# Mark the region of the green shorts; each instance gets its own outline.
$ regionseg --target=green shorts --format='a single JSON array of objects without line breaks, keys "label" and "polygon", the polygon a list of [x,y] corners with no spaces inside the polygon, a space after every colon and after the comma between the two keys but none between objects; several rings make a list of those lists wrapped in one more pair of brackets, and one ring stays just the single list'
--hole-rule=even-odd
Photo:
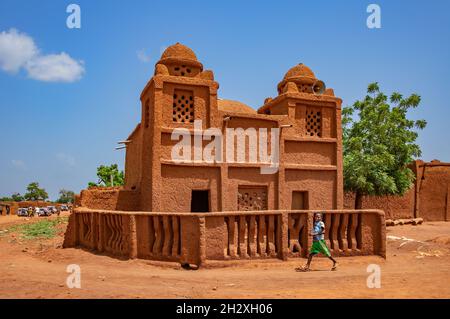
[{"label": "green shorts", "polygon": [[326,256],[330,258],[331,254],[326,244],[325,240],[320,240],[318,241],[313,241],[313,243],[310,249],[310,254],[316,254],[321,253]]}]

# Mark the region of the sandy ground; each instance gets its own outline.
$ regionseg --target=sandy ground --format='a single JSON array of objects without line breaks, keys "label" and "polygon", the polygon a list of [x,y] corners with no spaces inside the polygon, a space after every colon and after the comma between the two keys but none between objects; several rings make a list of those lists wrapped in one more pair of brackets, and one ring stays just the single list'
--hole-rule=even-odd
[{"label": "sandy ground", "polygon": [[[98,255],[79,249],[61,249],[64,226],[56,238],[49,240],[21,240],[18,234],[2,231],[15,224],[35,222],[38,218],[28,219],[15,216],[0,216],[0,298],[273,298],[450,298],[450,223],[432,222],[417,226],[407,225],[388,228],[387,259],[375,256],[338,258],[339,264],[338,271],[330,271],[330,261],[325,258],[318,258],[313,261],[311,273],[296,273],[293,268],[305,263],[305,259],[296,259],[283,262],[278,260],[251,262],[238,262],[212,264],[195,271],[181,269],[177,263],[158,263],[142,260],[119,260],[106,256]],[[81,289],[71,289],[66,286],[68,264],[78,264],[81,268]],[[367,288],[368,264],[378,264],[381,268],[381,288]]]}]

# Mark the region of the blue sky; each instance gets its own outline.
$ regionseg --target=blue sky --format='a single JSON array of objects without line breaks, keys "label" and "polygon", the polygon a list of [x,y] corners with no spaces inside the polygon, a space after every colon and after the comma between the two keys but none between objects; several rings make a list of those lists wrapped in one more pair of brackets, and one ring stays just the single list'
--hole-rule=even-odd
[{"label": "blue sky", "polygon": [[[450,1],[270,1],[172,1],[168,3],[161,1],[42,1],[0,0],[0,34],[13,28],[32,39],[39,51],[38,58],[63,53],[83,70],[74,81],[48,81],[34,77],[32,71],[24,68],[11,72],[0,69],[0,197],[16,192],[23,194],[28,183],[37,180],[55,200],[61,187],[79,192],[90,181],[95,181],[96,167],[101,164],[117,163],[123,168],[125,151],[115,151],[116,142],[128,136],[140,119],[139,95],[153,73],[154,66],[164,48],[178,41],[192,48],[206,69],[212,69],[220,86],[218,97],[239,100],[255,108],[260,107],[267,96],[276,96],[276,86],[288,69],[301,61],[308,66],[348,105],[363,96],[368,83],[377,81],[386,93],[396,90],[406,95],[416,92],[422,96],[422,104],[410,116],[416,119],[425,118],[429,126],[419,134],[424,160],[438,159],[450,162],[448,95],[450,91]],[[69,29],[66,25],[66,8],[71,2],[81,6],[81,29]],[[381,29],[368,29],[366,8],[371,2],[381,6]],[[139,60],[137,52],[143,50],[149,62]]]}]

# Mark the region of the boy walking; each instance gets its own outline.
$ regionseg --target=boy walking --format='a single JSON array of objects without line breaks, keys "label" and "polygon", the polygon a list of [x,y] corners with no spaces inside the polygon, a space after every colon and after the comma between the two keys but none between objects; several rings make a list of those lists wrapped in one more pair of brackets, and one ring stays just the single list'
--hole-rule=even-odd
[{"label": "boy walking", "polygon": [[309,271],[311,262],[313,257],[319,253],[320,253],[328,257],[333,263],[332,270],[336,270],[337,266],[336,260],[332,257],[330,252],[326,244],[324,237],[325,229],[325,225],[322,219],[322,214],[317,212],[314,216],[313,232],[309,235],[313,236],[313,243],[310,249],[310,254],[309,254],[307,263],[304,267],[300,267],[296,268],[296,271]]}]

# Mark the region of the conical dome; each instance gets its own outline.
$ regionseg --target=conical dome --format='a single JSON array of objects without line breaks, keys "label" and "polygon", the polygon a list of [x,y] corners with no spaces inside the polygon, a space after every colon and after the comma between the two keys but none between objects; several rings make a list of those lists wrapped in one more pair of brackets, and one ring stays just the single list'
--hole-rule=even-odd
[{"label": "conical dome", "polygon": [[305,65],[301,63],[297,65],[288,70],[283,79],[286,80],[290,78],[303,77],[317,78],[315,76],[315,75],[311,69]]},{"label": "conical dome", "polygon": [[317,79],[314,73],[310,68],[303,64],[299,63],[287,71],[282,81],[278,84],[277,88],[279,94],[281,94],[286,85],[290,82],[295,83],[299,92],[321,94],[325,88],[325,84],[321,81]]},{"label": "conical dome", "polygon": [[177,43],[168,47],[163,53],[158,63],[165,64],[165,65],[182,64],[198,67],[203,70],[203,65],[199,62],[193,50],[186,46],[182,44],[177,42]]},{"label": "conical dome", "polygon": [[176,43],[176,44],[169,46],[163,53],[161,57],[161,60],[169,58],[177,58],[191,60],[198,61],[196,56],[192,49],[180,43]]}]

